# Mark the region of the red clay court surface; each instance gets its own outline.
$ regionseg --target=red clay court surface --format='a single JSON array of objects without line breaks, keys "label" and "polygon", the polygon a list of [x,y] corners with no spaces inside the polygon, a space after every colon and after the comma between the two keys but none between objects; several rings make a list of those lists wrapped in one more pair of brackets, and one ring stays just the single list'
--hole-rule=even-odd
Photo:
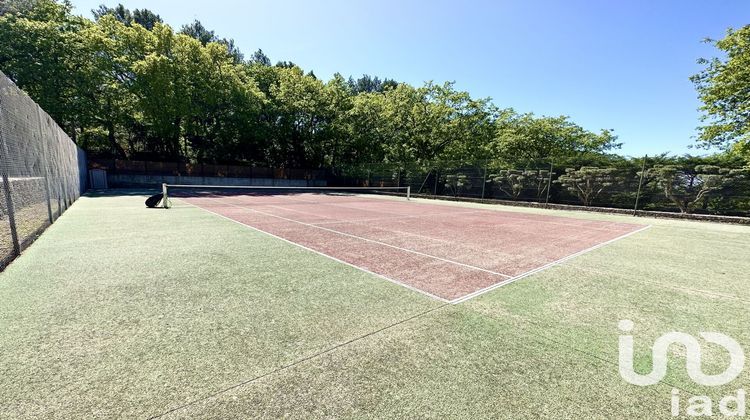
[{"label": "red clay court surface", "polygon": [[308,192],[291,194],[194,194],[182,196],[182,200],[211,212],[317,252],[447,302],[457,303],[643,229],[644,225],[585,220],[561,217],[479,209],[341,194],[317,194]]}]

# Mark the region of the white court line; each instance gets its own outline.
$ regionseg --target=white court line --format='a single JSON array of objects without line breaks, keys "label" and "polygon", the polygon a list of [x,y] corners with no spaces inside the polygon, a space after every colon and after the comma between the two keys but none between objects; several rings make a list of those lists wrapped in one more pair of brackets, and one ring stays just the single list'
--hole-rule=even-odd
[{"label": "white court line", "polygon": [[[327,202],[323,203],[317,202],[318,203],[311,202],[309,203],[327,205],[335,207],[342,207],[347,209],[356,210],[361,210],[360,208],[347,206],[346,204],[350,204],[353,202]],[[380,211],[376,210],[367,210],[367,211],[384,214],[395,215],[397,216],[401,213],[390,212],[381,210]],[[290,197],[281,197],[291,200],[293,199]],[[364,197],[359,193],[358,197]],[[368,197],[369,200],[372,197]],[[357,202],[362,202],[361,200]]]},{"label": "white court line", "polygon": [[396,280],[374,272],[359,266],[347,262],[332,256],[292,241],[260,229],[248,224],[213,211],[207,208],[195,205],[184,200],[181,200],[186,204],[195,208],[206,211],[214,215],[232,222],[236,223],[253,230],[280,240],[303,249],[328,258],[332,260],[354,268],[379,278],[390,282],[446,303],[449,303],[449,300],[432,294],[428,292]]},{"label": "white court line", "polygon": [[[282,205],[268,205],[257,206],[261,208],[266,207],[271,207],[305,215],[310,216],[318,217],[331,220],[326,220],[318,222],[309,222],[315,225],[349,223],[367,223],[377,221],[384,221],[439,216],[448,216],[472,214],[479,212],[483,212],[486,210],[477,210],[461,212],[427,213],[416,215],[398,215],[398,213],[383,213],[386,214],[393,214],[395,217],[387,217],[369,218],[352,220],[336,219],[331,216],[325,216],[285,207]],[[335,206],[338,207],[343,207],[350,210],[354,210],[365,211],[373,213],[382,213],[382,212],[370,210],[366,210],[343,206]]]},{"label": "white court line", "polygon": [[[218,216],[260,232],[341,263],[414,291],[424,294],[440,301],[455,304],[462,303],[498,288],[502,287],[542,271],[589,252],[653,227],[648,225],[636,230],[590,247],[513,277],[498,273],[508,279],[452,300],[445,299],[399,281],[374,272],[305,246],[262,230],[250,225],[220,214],[206,208],[185,202],[189,205],[201,209]],[[254,211],[258,213],[309,226],[372,242],[378,242],[325,228],[261,212],[231,203],[224,202],[217,198],[208,198],[223,204],[228,204],[244,210]],[[382,244],[390,247],[399,248],[388,244]],[[401,249],[408,252],[418,252],[405,249]],[[433,258],[440,258],[424,254]],[[473,267],[484,271],[484,269]],[[456,264],[463,265],[461,262]]]},{"label": "white court line", "polygon": [[[370,224],[369,228],[389,233],[396,233],[400,235],[429,240],[437,243],[450,244],[454,243],[451,240],[441,239],[414,233],[380,227]],[[306,222],[316,226],[321,226],[327,224],[352,224],[356,226],[359,221],[351,221],[341,220],[337,222],[327,221],[329,222]],[[295,212],[309,216],[317,216],[311,213],[299,211],[295,211]],[[287,210],[285,207],[279,206],[267,206],[282,210]],[[392,220],[398,218],[394,217],[384,220]]]},{"label": "white court line", "polygon": [[400,220],[403,219],[419,218],[441,216],[447,216],[462,215],[473,214],[478,212],[482,212],[482,210],[477,211],[456,212],[438,213],[427,213],[416,215],[412,215],[388,217],[373,218],[367,219],[345,220],[337,220],[318,222],[313,223],[319,225],[326,224],[349,223],[366,223],[378,221]]},{"label": "white court line", "polygon": [[536,268],[504,281],[476,291],[459,298],[450,301],[451,304],[458,304],[466,301],[503,286],[505,286],[521,279],[537,273],[562,263],[566,261],[599,248],[607,245],[619,240],[651,228],[651,224],[604,242],[549,263],[543,266]]},{"label": "white court line", "polygon": [[[591,219],[582,219],[566,215],[551,215],[540,213],[528,213],[520,211],[516,211],[505,208],[477,208],[476,212],[486,212],[490,214],[510,215],[512,222],[503,222],[509,225],[523,225],[523,222],[530,222],[534,223],[539,222],[547,224],[569,227],[584,227],[588,230],[593,230],[609,232],[611,229],[605,226],[585,226],[574,223],[565,223],[569,220],[573,222],[603,224],[617,225],[630,224],[629,222],[610,221]],[[408,202],[412,205],[433,207],[472,208],[470,207],[462,206],[460,202],[426,199],[428,198],[411,197],[413,198]],[[370,196],[375,200],[399,202],[398,196],[384,195]],[[537,220],[535,216],[541,216],[546,219],[555,219],[555,221],[549,220]],[[396,201],[391,199],[396,197]]]},{"label": "white court line", "polygon": [[221,202],[245,210],[299,224],[305,226],[353,238],[387,247],[433,259],[478,271],[480,271],[510,279],[512,276],[452,260],[447,259],[397,246],[383,242],[363,237],[308,223],[299,221],[250,208],[229,202]]}]

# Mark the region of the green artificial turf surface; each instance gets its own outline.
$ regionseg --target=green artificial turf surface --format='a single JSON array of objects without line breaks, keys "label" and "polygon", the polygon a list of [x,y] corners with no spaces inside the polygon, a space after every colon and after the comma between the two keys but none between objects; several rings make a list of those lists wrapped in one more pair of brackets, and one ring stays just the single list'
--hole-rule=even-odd
[{"label": "green artificial turf surface", "polygon": [[[55,417],[276,418],[280,417],[451,418],[668,418],[670,391],[676,386],[685,400],[691,395],[708,395],[715,399],[750,384],[750,366],[731,384],[714,388],[699,387],[685,373],[684,350],[673,345],[669,373],[662,383],[647,388],[626,384],[617,373],[619,319],[634,320],[637,369],[644,374],[650,367],[650,346],[658,335],[674,330],[686,332],[718,331],[729,335],[746,347],[750,342],[750,227],[488,206],[496,209],[554,214],[561,216],[651,224],[652,228],[458,305],[449,305],[180,202],[169,210],[143,208],[143,195],[83,196],[0,276],[0,417],[24,418]],[[729,357],[716,346],[704,346],[704,372],[721,373]]]}]

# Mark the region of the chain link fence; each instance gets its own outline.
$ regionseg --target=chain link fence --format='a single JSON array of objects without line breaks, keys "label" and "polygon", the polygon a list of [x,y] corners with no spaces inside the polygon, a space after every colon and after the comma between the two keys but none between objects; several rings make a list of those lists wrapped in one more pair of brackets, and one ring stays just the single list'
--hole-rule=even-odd
[{"label": "chain link fence", "polygon": [[493,161],[471,162],[428,162],[417,164],[389,164],[379,163],[360,165],[344,168],[340,182],[367,186],[411,186],[413,194],[495,200],[522,203],[562,204],[567,205],[635,210],[750,217],[750,167],[738,165],[731,167],[691,163],[644,157],[639,159],[625,159],[614,162],[596,164],[547,159],[511,164]]},{"label": "chain link fence", "polygon": [[14,85],[12,81],[0,72],[0,190],[0,271],[36,239],[41,232],[58,218],[80,195],[86,188],[86,157],[82,149],[78,148],[62,130],[33,100]]}]

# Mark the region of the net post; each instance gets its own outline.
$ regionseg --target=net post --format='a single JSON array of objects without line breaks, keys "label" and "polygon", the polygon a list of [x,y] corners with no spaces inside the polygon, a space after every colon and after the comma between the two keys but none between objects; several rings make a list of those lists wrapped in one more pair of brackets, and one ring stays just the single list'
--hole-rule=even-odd
[{"label": "net post", "polygon": [[411,192],[411,186],[407,186],[406,189],[406,199],[409,200],[410,200]]},{"label": "net post", "polygon": [[646,164],[646,161],[648,157],[646,154],[643,159],[642,168],[639,181],[637,193],[634,206],[633,215],[634,216],[638,215],[637,214],[638,208],[644,177]]},{"label": "net post", "polygon": [[162,183],[162,202],[163,208],[167,209],[169,208],[168,199],[168,190],[167,185],[166,183]]}]

